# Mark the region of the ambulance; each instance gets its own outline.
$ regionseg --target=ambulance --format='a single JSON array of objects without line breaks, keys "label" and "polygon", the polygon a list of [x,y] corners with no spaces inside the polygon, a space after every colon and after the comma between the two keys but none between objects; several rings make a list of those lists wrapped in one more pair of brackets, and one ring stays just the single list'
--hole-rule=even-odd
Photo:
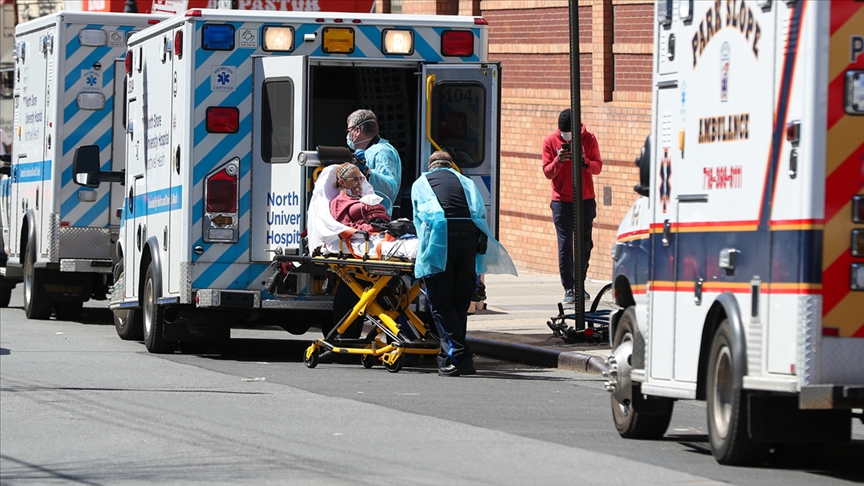
[{"label": "ambulance", "polygon": [[718,463],[754,465],[770,453],[789,458],[803,458],[819,444],[849,442],[852,420],[861,419],[864,402],[864,118],[864,3],[844,1],[658,0],[655,20],[652,131],[637,161],[640,171],[639,198],[620,224],[613,252],[615,297],[623,309],[613,321],[609,379],[613,419],[620,436],[627,438],[659,438],[666,432],[676,399],[706,400],[709,444]]},{"label": "ambulance", "polygon": [[90,299],[104,300],[113,281],[114,251],[119,229],[119,221],[112,208],[123,204],[123,189],[108,183],[92,188],[79,187],[72,181],[72,164],[76,148],[82,145],[98,145],[104,169],[123,170],[125,157],[123,117],[124,65],[127,38],[133,32],[142,30],[165,16],[71,12],[60,12],[16,25],[14,48],[14,122],[11,165],[0,168],[0,264],[0,305],[7,306],[14,286],[24,280],[24,312],[30,319],[47,319],[53,311],[58,319],[73,319],[80,315],[83,303]]},{"label": "ambulance", "polygon": [[[499,148],[500,65],[488,61],[488,24],[482,17],[420,16],[343,13],[268,12],[191,9],[131,37],[125,59],[127,135],[125,194],[117,249],[120,261],[110,305],[118,319],[117,333],[124,339],[143,339],[150,352],[172,352],[180,344],[228,338],[233,327],[278,325],[292,333],[302,333],[323,319],[331,320],[332,298],[324,284],[328,276],[291,273],[275,296],[264,290],[274,254],[304,253],[305,218],[315,170],[301,165],[298,154],[319,147],[346,146],[346,117],[358,108],[374,110],[382,134],[401,154],[403,176],[400,200],[392,201],[402,217],[410,217],[410,188],[433,150],[449,150],[462,171],[484,191],[490,219],[495,222]],[[81,183],[94,186],[101,177],[92,150],[74,172]]]}]

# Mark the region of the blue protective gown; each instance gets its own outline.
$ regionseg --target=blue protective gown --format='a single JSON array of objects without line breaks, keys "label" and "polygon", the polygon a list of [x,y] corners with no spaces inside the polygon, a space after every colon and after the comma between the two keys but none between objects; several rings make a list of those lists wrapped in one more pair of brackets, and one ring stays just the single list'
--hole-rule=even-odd
[{"label": "blue protective gown", "polygon": [[385,206],[388,216],[392,216],[392,208],[394,204],[398,204],[398,198],[402,175],[401,159],[396,149],[386,140],[382,138],[377,142],[365,149],[366,165],[370,169],[368,180],[377,194],[381,195],[384,199],[381,204]]},{"label": "blue protective gown", "polygon": [[[435,194],[424,173],[413,185],[411,190],[415,224],[418,233],[419,245],[414,268],[417,279],[444,271],[447,263],[447,239],[448,234],[447,221],[443,210]],[[493,236],[486,221],[486,208],[481,195],[473,181],[454,170],[441,168],[436,170],[449,170],[458,176],[464,190],[473,222],[488,238],[487,253],[477,255],[475,268],[476,274],[506,274],[517,275],[516,269],[505,248]]]}]

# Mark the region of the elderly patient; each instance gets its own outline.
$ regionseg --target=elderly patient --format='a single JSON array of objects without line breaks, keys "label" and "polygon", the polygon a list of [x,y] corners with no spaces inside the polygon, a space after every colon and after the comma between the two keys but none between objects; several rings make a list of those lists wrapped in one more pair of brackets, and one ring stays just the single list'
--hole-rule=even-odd
[{"label": "elderly patient", "polygon": [[340,189],[339,195],[330,201],[330,213],[336,221],[348,227],[340,236],[346,238],[357,231],[378,232],[372,223],[385,223],[390,221],[385,208],[381,203],[381,197],[373,194],[362,195],[362,185],[364,178],[359,168],[354,164],[349,162],[339,166],[336,172],[336,179],[333,184],[335,188]]}]

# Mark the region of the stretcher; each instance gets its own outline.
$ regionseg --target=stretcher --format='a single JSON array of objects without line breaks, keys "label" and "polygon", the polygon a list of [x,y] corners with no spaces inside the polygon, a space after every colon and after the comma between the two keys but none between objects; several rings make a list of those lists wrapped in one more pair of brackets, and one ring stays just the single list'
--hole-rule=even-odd
[{"label": "stretcher", "polygon": [[[368,258],[368,251],[360,258],[349,252],[329,253],[312,256],[290,255],[276,255],[273,260],[287,268],[286,272],[299,271],[319,271],[324,268],[336,276],[358,296],[359,301],[326,336],[316,340],[304,352],[304,362],[307,367],[315,368],[323,351],[328,351],[336,355],[358,356],[363,366],[369,369],[380,361],[389,372],[400,372],[407,354],[436,355],[440,348],[440,341],[433,329],[412,309],[422,291],[422,281],[413,277],[414,261],[401,259],[381,260]],[[340,337],[357,319],[365,319],[372,323],[373,328],[366,336],[358,339],[350,339]]]}]

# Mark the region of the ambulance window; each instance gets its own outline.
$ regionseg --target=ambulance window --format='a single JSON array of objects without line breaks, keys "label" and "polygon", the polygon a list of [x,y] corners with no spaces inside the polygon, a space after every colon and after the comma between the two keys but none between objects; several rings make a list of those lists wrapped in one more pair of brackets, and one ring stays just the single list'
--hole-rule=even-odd
[{"label": "ambulance window", "polygon": [[486,111],[485,103],[486,95],[485,88],[481,84],[466,82],[442,82],[433,87],[431,111],[431,129],[432,139],[442,148],[449,152],[459,167],[470,168],[481,166],[485,158],[484,145],[487,130],[485,117]]},{"label": "ambulance window", "polygon": [[294,97],[294,88],[292,79],[266,80],[262,94],[262,118],[261,122],[262,132],[261,151],[262,159],[268,163],[288,163],[292,158],[293,127]]}]

